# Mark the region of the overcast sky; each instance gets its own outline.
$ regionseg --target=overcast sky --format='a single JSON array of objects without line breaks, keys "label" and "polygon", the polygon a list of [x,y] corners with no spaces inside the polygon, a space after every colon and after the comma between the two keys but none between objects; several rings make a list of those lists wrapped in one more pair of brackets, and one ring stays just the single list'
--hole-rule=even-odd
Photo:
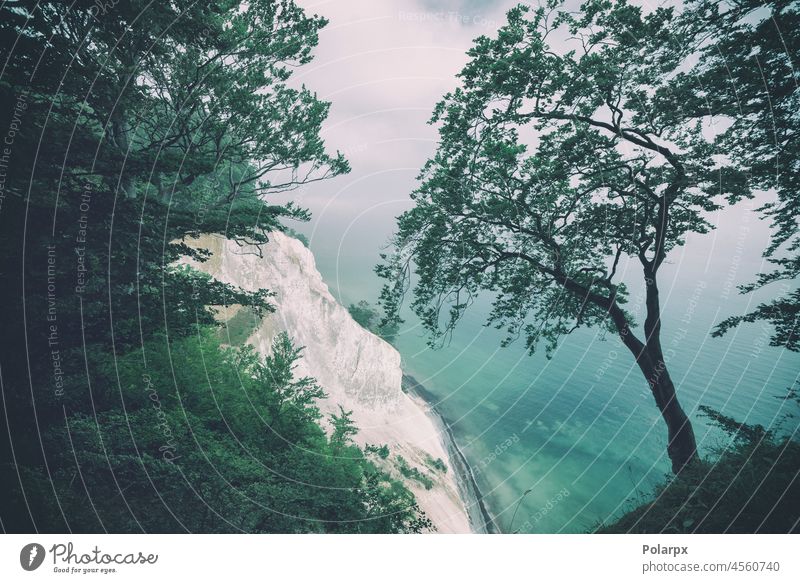
[{"label": "overcast sky", "polygon": [[[292,198],[313,212],[313,221],[297,229],[309,236],[319,268],[335,295],[347,302],[376,298],[380,283],[371,271],[395,226],[395,217],[411,206],[409,195],[414,189],[419,169],[435,151],[436,129],[427,124],[434,106],[443,95],[457,86],[456,76],[467,60],[466,53],[476,36],[493,35],[505,20],[506,11],[517,4],[519,0],[297,0],[308,12],[323,15],[331,22],[323,29],[313,62],[297,71],[295,78],[332,104],[331,113],[322,133],[330,150],[344,151],[352,166],[351,174],[308,186],[292,194]],[[763,266],[760,254],[768,240],[767,224],[754,218],[743,204],[710,218],[719,228],[708,236],[689,236],[694,242],[675,252],[685,279],[708,273],[710,256],[727,258],[739,237],[743,219],[750,222],[738,283],[748,280]]]},{"label": "overcast sky", "polygon": [[[422,163],[435,151],[436,131],[427,123],[436,102],[457,84],[455,76],[466,62],[466,52],[477,36],[494,33],[515,1],[443,0],[298,0],[308,12],[323,15],[331,21],[322,32],[313,63],[297,71],[296,79],[333,104],[323,135],[330,150],[343,150],[352,166],[350,175],[310,186],[292,197],[313,212],[313,223],[298,229],[312,237],[312,247],[327,280],[336,288],[336,272],[349,274],[341,284],[353,288],[354,273],[364,273],[363,294],[375,289],[376,282],[371,276],[371,268],[377,261],[380,248],[394,228],[394,218],[410,206],[409,196]],[[334,289],[336,294],[352,295],[345,289]]]}]

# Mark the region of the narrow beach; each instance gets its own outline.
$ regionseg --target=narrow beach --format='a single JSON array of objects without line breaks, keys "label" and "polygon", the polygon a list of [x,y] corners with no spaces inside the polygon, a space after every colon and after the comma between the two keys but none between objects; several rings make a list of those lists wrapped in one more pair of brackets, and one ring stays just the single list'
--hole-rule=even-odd
[{"label": "narrow beach", "polygon": [[419,401],[440,430],[441,435],[448,454],[450,463],[454,470],[459,491],[466,506],[471,526],[474,532],[482,534],[488,534],[501,533],[495,521],[485,504],[481,492],[468,461],[456,442],[452,429],[435,405],[436,398],[412,376],[404,373],[402,383],[402,389],[412,398]]}]

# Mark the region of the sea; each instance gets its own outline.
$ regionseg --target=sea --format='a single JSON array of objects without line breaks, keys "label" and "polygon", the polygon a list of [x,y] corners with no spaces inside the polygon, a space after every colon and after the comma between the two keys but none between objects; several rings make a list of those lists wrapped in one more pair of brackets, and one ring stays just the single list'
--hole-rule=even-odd
[{"label": "sea", "polygon": [[[542,348],[530,355],[521,340],[501,348],[504,332],[486,325],[492,298],[480,296],[446,344],[434,346],[410,311],[394,344],[402,355],[404,371],[426,388],[426,395],[445,419],[469,465],[498,530],[511,533],[576,533],[590,531],[644,502],[669,472],[665,427],[643,377],[630,354],[615,335],[595,328],[582,328],[563,338],[549,357]],[[689,234],[684,245],[671,252],[659,275],[662,304],[662,342],[680,401],[692,420],[702,455],[712,455],[731,440],[698,411],[705,405],[737,420],[785,432],[797,432],[798,403],[784,398],[798,380],[800,355],[770,344],[772,329],[764,323],[744,324],[718,339],[710,334],[725,317],[746,313],[760,302],[790,291],[792,285],[779,283],[753,294],[741,294],[737,288],[768,267],[762,256],[770,231],[754,210],[760,201],[746,202],[710,217],[717,229],[708,235]],[[334,295],[345,305],[363,300],[375,303],[382,283],[372,271],[394,227],[394,214],[377,205],[367,215],[339,225],[331,221],[312,224],[306,231],[320,270]],[[629,290],[627,309],[640,325],[644,318],[641,267],[632,259],[623,261],[620,268]]]}]

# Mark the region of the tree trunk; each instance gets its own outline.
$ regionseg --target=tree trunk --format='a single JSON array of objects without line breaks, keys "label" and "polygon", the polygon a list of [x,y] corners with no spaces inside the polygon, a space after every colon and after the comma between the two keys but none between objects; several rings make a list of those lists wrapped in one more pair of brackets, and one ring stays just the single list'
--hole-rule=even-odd
[{"label": "tree trunk", "polygon": [[668,452],[674,473],[678,473],[697,458],[696,442],[691,422],[679,403],[674,385],[670,376],[658,341],[651,338],[647,345],[638,340],[632,333],[626,321],[620,332],[620,336],[633,355],[648,384],[668,429]]},{"label": "tree trunk", "polygon": [[666,366],[660,347],[647,346],[644,353],[636,360],[646,379],[668,429],[668,452],[672,465],[672,472],[678,473],[697,458],[696,442],[691,422],[679,403],[674,386]]},{"label": "tree trunk", "polygon": [[133,176],[133,172],[130,167],[126,168],[126,163],[131,153],[130,148],[130,137],[132,133],[132,128],[128,120],[127,101],[134,90],[134,82],[136,69],[135,58],[131,51],[120,48],[120,59],[123,67],[118,84],[118,96],[111,113],[110,127],[115,145],[121,158],[119,187],[125,197],[129,199],[137,198],[136,188]]},{"label": "tree trunk", "polygon": [[[615,293],[610,297],[605,297],[564,274],[563,271],[553,270],[549,272],[568,290],[578,295],[585,301],[591,302],[607,311],[613,322],[622,341],[633,355],[649,386],[668,429],[668,454],[671,460],[673,472],[677,474],[697,458],[696,442],[691,422],[678,401],[675,388],[668,372],[660,341],[661,327],[659,293],[656,278],[658,263],[643,260],[646,289],[646,308],[647,314],[644,326],[646,336],[644,343],[633,334],[627,316],[617,303]],[[540,264],[527,256],[520,255],[538,268]]]},{"label": "tree trunk", "polygon": [[664,257],[663,252],[657,249],[656,258],[651,263],[643,262],[646,287],[646,306],[647,314],[644,326],[646,336],[645,341],[645,358],[636,359],[646,377],[659,409],[668,427],[668,453],[672,462],[672,471],[677,474],[688,464],[697,458],[696,441],[691,423],[679,403],[674,385],[669,374],[661,345],[661,324],[659,291],[657,281],[657,269]]},{"label": "tree trunk", "polygon": [[668,429],[668,454],[672,463],[672,471],[677,474],[697,458],[696,442],[691,422],[679,403],[674,385],[669,374],[660,341],[661,327],[659,293],[654,270],[646,268],[645,275],[647,296],[646,301],[647,314],[644,326],[646,336],[644,342],[638,339],[631,330],[626,315],[612,298],[609,311],[623,342],[633,355],[649,386]]}]

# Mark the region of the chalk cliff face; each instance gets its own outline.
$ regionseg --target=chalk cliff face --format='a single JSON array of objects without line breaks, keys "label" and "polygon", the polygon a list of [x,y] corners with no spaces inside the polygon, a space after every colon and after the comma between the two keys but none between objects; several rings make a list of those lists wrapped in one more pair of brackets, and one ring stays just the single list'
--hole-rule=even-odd
[{"label": "chalk cliff face", "polygon": [[[408,463],[433,480],[434,486],[428,491],[418,481],[403,479],[416,496],[419,504],[440,532],[470,532],[469,520],[439,426],[426,412],[425,405],[411,398],[401,390],[402,371],[400,355],[390,344],[361,327],[332,295],[316,268],[313,255],[300,241],[276,232],[260,250],[220,238],[205,237],[198,244],[214,252],[211,261],[196,266],[220,280],[250,290],[267,288],[277,295],[271,300],[277,311],[257,322],[247,341],[263,354],[267,353],[276,334],[286,330],[296,345],[305,346],[296,374],[315,377],[329,397],[319,404],[323,413],[338,411],[338,405],[353,411],[353,418],[360,430],[355,439],[360,444],[388,445],[392,454],[385,465],[398,479],[397,456],[402,456]],[[448,468],[445,473],[431,465],[431,460],[444,460]]]}]

